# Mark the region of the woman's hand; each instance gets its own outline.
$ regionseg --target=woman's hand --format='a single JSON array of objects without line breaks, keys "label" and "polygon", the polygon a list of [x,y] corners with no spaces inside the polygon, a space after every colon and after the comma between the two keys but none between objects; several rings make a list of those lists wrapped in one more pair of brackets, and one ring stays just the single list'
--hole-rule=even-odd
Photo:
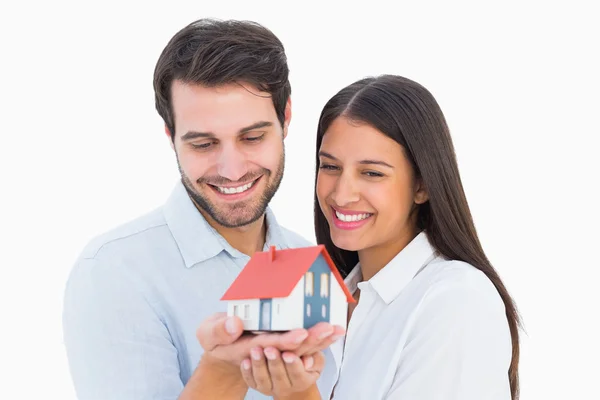
[{"label": "woman's hand", "polygon": [[262,348],[256,347],[251,350],[251,359],[244,359],[241,364],[242,377],[248,386],[266,395],[273,396],[280,399],[310,390],[316,382],[324,367],[325,359],[323,353],[319,352],[299,357],[292,352],[286,351],[282,353],[273,347]]}]

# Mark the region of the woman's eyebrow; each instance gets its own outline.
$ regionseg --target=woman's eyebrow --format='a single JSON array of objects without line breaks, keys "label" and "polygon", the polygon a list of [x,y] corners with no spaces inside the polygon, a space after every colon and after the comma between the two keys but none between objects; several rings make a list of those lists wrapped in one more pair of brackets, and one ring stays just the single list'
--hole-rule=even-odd
[{"label": "woman's eyebrow", "polygon": [[[393,169],[394,167],[387,163],[380,160],[367,159],[359,161],[359,164],[370,165],[381,165]],[[319,156],[331,159],[335,161],[339,161],[338,159],[329,153],[323,151],[319,151]]]}]

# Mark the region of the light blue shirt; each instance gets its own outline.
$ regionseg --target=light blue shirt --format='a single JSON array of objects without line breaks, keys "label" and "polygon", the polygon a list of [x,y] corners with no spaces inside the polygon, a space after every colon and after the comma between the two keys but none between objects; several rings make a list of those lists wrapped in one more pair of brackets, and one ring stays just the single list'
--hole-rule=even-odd
[{"label": "light blue shirt", "polygon": [[[196,336],[196,329],[204,319],[216,312],[226,311],[226,305],[220,298],[250,258],[233,248],[210,226],[194,206],[182,184],[178,183],[164,206],[92,240],[84,249],[70,274],[65,293],[63,318],[64,338],[70,370],[79,400],[175,400],[194,371],[203,353]],[[267,233],[265,251],[272,244],[280,249],[313,245],[298,235],[278,225],[271,209],[266,209]],[[318,382],[323,398],[328,398],[337,375],[334,361],[328,348],[325,352],[326,366]],[[249,390],[246,400],[270,399],[257,392]]]}]

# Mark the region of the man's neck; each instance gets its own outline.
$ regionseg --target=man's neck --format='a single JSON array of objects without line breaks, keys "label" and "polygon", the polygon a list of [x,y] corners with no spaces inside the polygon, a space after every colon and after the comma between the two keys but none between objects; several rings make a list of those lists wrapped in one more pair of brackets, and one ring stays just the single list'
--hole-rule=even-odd
[{"label": "man's neck", "polygon": [[232,247],[245,254],[251,256],[258,251],[262,251],[264,247],[266,239],[266,218],[264,215],[256,221],[246,226],[235,228],[228,228],[218,225],[215,221],[213,226]]},{"label": "man's neck", "polygon": [[208,215],[199,207],[196,204],[196,207],[210,225],[212,227],[235,249],[251,257],[255,252],[263,250],[265,244],[267,227],[266,216],[264,215],[257,220],[245,226],[234,228],[229,228],[221,225]]}]

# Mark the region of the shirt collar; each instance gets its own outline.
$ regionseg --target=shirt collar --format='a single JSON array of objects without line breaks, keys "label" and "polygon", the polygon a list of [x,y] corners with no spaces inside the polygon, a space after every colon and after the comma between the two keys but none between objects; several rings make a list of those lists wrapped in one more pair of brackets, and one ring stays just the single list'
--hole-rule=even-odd
[{"label": "shirt collar", "polygon": [[346,277],[344,281],[350,292],[350,293],[354,295],[354,294],[358,288],[358,284],[363,280],[362,275],[360,267],[360,263],[354,267]]},{"label": "shirt collar", "polygon": [[268,250],[270,246],[274,245],[278,249],[285,249],[290,247],[282,228],[279,224],[271,208],[267,207],[265,212],[267,229],[266,232],[266,238],[264,248],[264,250]]},{"label": "shirt collar", "polygon": [[[246,255],[235,249],[212,227],[198,210],[190,198],[182,182],[179,180],[163,208],[163,212],[167,224],[182,255],[186,267],[189,268],[199,263],[214,257],[223,251],[227,251],[232,257],[242,257]],[[265,249],[273,245],[281,249],[289,247],[284,235],[271,209],[267,208],[265,213],[266,217],[267,231]]]},{"label": "shirt collar", "polygon": [[[289,245],[281,227],[278,223],[272,210],[268,206],[265,211],[266,227],[266,234],[265,243],[263,247],[263,251],[269,250],[270,246],[274,246],[278,249],[284,249],[289,248]],[[232,247],[216,230],[206,223],[211,230],[213,234],[217,236],[222,248],[229,253],[232,257],[239,258],[247,258],[247,255]]]},{"label": "shirt collar", "polygon": [[426,265],[435,258],[436,251],[429,241],[425,232],[421,232],[384,267],[367,282],[362,281],[362,275],[359,264],[353,268],[344,281],[353,294],[357,289],[361,289],[366,285],[370,285],[378,294],[386,304],[391,303],[400,294],[404,288],[417,274]]}]

